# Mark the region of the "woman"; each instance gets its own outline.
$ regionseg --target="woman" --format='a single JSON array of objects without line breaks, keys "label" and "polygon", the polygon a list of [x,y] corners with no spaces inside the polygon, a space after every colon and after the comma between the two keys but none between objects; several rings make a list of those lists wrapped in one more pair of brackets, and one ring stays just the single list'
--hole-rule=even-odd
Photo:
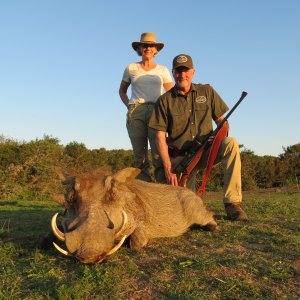
[{"label": "woman", "polygon": [[[132,47],[142,59],[140,62],[132,63],[128,65],[124,72],[119,90],[119,94],[121,99],[128,109],[127,118],[127,128],[133,150],[135,167],[141,169],[138,179],[146,181],[152,181],[150,173],[150,165],[148,157],[148,139],[150,144],[152,157],[152,161],[155,166],[158,161],[159,157],[156,145],[155,134],[155,130],[148,128],[148,123],[153,110],[153,106],[157,99],[163,92],[163,87],[166,92],[173,87],[172,77],[167,67],[155,63],[154,58],[157,54],[165,45],[160,42],[156,42],[156,34],[149,32],[141,34],[140,42],[133,42]],[[130,100],[127,94],[127,90],[131,84],[131,95]]]}]

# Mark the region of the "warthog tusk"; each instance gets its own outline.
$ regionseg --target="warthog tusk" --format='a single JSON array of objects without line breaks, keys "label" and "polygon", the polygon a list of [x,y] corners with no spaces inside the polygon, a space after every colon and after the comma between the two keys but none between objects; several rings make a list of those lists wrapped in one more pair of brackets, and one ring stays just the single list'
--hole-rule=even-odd
[{"label": "warthog tusk", "polygon": [[54,242],[53,243],[54,247],[61,253],[67,256],[72,256],[69,252],[63,249]]},{"label": "warthog tusk", "polygon": [[127,236],[125,234],[118,244],[107,253],[107,257],[108,256],[114,253],[115,252],[121,247],[125,240]]},{"label": "warthog tusk", "polygon": [[127,222],[128,222],[128,218],[126,213],[123,209],[122,211],[123,219],[123,225],[122,223],[121,227],[115,235],[116,240],[118,238],[119,238],[126,228]]},{"label": "warthog tusk", "polygon": [[57,213],[52,217],[51,224],[51,225],[53,232],[58,239],[62,241],[65,241],[65,238],[64,233],[61,232],[57,226],[57,224],[56,220],[57,220],[58,213]]}]

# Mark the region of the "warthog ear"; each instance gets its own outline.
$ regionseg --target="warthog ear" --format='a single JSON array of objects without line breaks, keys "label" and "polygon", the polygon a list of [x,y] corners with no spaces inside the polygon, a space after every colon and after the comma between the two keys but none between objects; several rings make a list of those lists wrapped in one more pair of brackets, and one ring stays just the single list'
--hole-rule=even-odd
[{"label": "warthog ear", "polygon": [[[128,201],[133,199],[137,196],[127,188],[126,184],[129,180],[133,180],[138,173],[140,172],[139,169],[132,168],[128,168],[121,171],[116,174],[117,175],[112,176],[108,176],[105,180],[104,187],[105,185],[105,200],[110,202],[113,201],[118,202],[120,206],[126,199]],[[124,174],[119,174],[122,173]]]},{"label": "warthog ear", "polygon": [[140,169],[136,168],[126,168],[122,170],[121,170],[114,175],[113,178],[117,181],[123,183],[130,181],[131,181],[136,178],[136,177],[141,171]]},{"label": "warthog ear", "polygon": [[55,167],[55,172],[61,181],[63,181],[69,176],[61,169],[63,168],[57,167]]}]

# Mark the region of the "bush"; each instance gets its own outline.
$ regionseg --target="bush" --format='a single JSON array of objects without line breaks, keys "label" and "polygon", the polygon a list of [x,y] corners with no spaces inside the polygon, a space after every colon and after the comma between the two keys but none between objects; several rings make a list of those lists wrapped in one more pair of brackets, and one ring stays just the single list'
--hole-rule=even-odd
[{"label": "bush", "polygon": [[59,145],[58,140],[47,136],[43,137],[45,139],[32,141],[28,143],[18,143],[8,142],[0,144],[1,148],[0,165],[0,174],[1,184],[0,188],[2,196],[3,197],[19,196],[26,191],[30,190],[36,195],[48,195],[54,194],[61,188],[60,180],[55,169],[64,167],[63,146]]},{"label": "bush", "polygon": [[[42,198],[53,197],[63,192],[61,181],[64,174],[75,175],[82,172],[105,166],[111,167],[114,172],[134,165],[132,150],[107,150],[104,148],[89,150],[84,144],[76,142],[72,142],[64,146],[59,144],[59,140],[49,136],[29,142],[18,142],[0,135],[0,187],[1,199],[10,199],[14,197],[24,197],[29,199],[33,197],[38,197]],[[242,184],[243,190],[250,190],[278,186],[298,184],[300,173],[299,169],[300,143],[283,149],[286,152],[278,157],[266,156],[260,157],[254,154],[253,151],[245,149],[241,152],[242,166]],[[207,185],[207,190],[212,191],[219,191],[223,189],[223,175],[220,163],[212,168]],[[201,182],[202,174],[198,174],[197,179],[199,185]]]}]

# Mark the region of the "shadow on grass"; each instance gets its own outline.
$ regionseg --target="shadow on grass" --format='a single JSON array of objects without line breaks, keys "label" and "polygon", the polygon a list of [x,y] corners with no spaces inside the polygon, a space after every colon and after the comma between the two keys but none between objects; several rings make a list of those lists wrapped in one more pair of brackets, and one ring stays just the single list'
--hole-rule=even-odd
[{"label": "shadow on grass", "polygon": [[16,201],[0,201],[0,206],[16,206],[18,202]]},{"label": "shadow on grass", "polygon": [[[78,276],[78,268],[73,267],[78,263],[73,259],[68,259],[62,256],[52,247],[46,250],[41,250],[40,247],[42,239],[50,233],[50,224],[54,211],[38,205],[31,205],[26,210],[26,205],[17,205],[13,202],[8,202],[9,207],[5,210],[1,207],[0,214],[0,252],[1,260],[0,264],[3,270],[0,275],[0,281],[2,284],[2,288],[0,292],[0,299],[18,299],[33,298],[38,294],[37,298],[50,299],[60,299],[58,287],[68,285],[67,278]],[[9,210],[15,209],[14,204],[19,210]],[[66,272],[68,277],[62,276]]]},{"label": "shadow on grass", "polygon": [[[50,223],[54,212],[50,210],[45,210],[45,207],[36,205],[31,206],[30,210],[26,209],[22,209],[26,207],[18,205],[19,210],[0,210],[0,235],[2,242],[7,242],[8,241],[17,245],[25,249],[31,250],[35,248],[39,248],[42,238],[46,236],[50,231]],[[10,201],[9,205],[13,204]]]}]

